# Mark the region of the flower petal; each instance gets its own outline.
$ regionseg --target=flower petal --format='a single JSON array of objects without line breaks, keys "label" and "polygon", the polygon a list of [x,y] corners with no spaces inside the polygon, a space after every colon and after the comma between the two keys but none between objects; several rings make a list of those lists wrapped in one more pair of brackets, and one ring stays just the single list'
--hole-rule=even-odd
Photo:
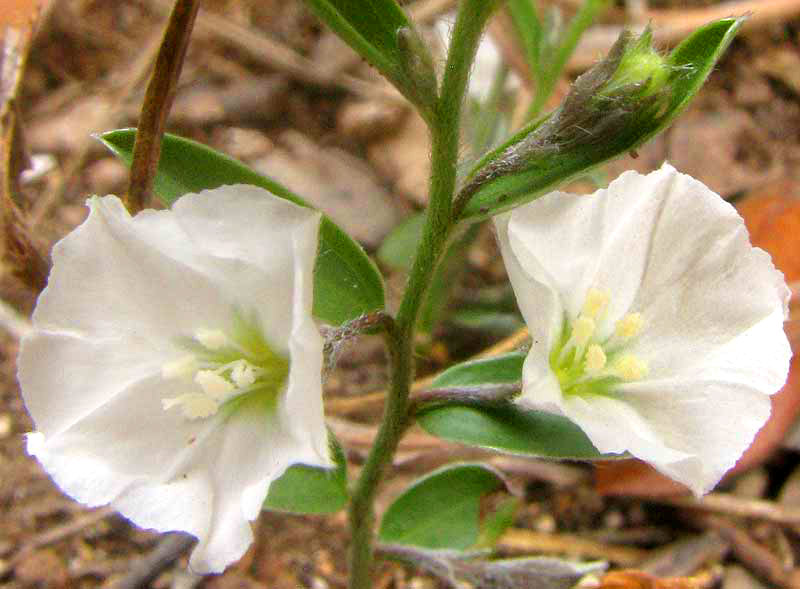
[{"label": "flower petal", "polygon": [[[515,221],[510,212],[494,217],[494,222],[506,271],[513,286],[516,299],[531,336],[533,348],[543,350],[542,354],[546,360],[547,355],[560,331],[564,312],[556,278],[545,265],[540,263],[539,257],[531,255],[524,248],[524,240],[510,231],[510,224]],[[545,371],[546,362],[540,369]]]},{"label": "flower petal", "polygon": [[161,399],[180,395],[186,387],[186,383],[163,381],[158,374],[131,384],[67,428],[49,435],[40,431],[29,437],[29,451],[37,457],[63,490],[78,501],[93,506],[109,503],[132,485],[141,484],[150,479],[166,477],[187,451],[193,451],[197,441],[207,429],[219,426],[217,422],[187,421],[178,410],[166,411],[162,408]]},{"label": "flower petal", "polygon": [[[66,430],[116,395],[147,378],[160,373],[164,358],[169,358],[169,341],[160,342],[162,349],[155,348],[132,337],[116,337],[90,338],[80,333],[35,331],[24,339],[18,362],[18,378],[22,387],[25,403],[38,431],[49,437]],[[54,399],[54,390],[58,396]]]},{"label": "flower petal", "polygon": [[686,461],[674,464],[634,452],[639,457],[649,462],[665,474],[686,484],[697,494],[708,492],[736,462],[753,440],[770,415],[770,401],[768,395],[778,390],[785,383],[792,353],[788,341],[783,334],[783,310],[777,307],[772,315],[719,348],[701,365],[694,365],[693,370],[683,370],[670,379],[645,381],[620,385],[619,392],[621,398],[647,419],[666,446],[684,451],[691,456]]},{"label": "flower petal", "polygon": [[218,415],[208,421],[186,421],[178,411],[162,411],[160,404],[162,390],[147,384],[133,387],[68,431],[49,439],[38,433],[30,436],[28,446],[63,490],[82,503],[92,506],[110,503],[136,525],[161,531],[182,530],[197,536],[200,541],[192,556],[191,565],[199,573],[219,572],[242,555],[252,541],[252,533],[248,522],[256,518],[272,482],[294,462],[327,467],[308,440],[298,440],[295,432],[287,430],[279,414],[257,411],[252,406],[226,417]]},{"label": "flower petal", "polygon": [[[257,517],[272,481],[281,476],[290,465],[298,462],[319,466],[315,452],[309,452],[308,444],[298,443],[277,417],[250,411],[234,413],[224,428],[216,428],[202,443],[198,451],[184,463],[171,481],[134,487],[112,504],[138,525],[163,531],[182,529],[201,539],[191,556],[190,565],[193,571],[202,574],[221,572],[226,566],[240,558],[252,542],[253,537],[249,522]],[[193,499],[197,502],[191,507],[182,505]]]},{"label": "flower petal", "polygon": [[[323,340],[311,316],[313,301],[313,267],[300,264],[295,267],[291,335],[289,341],[291,358],[298,360],[291,362],[287,388],[281,407],[283,422],[298,440],[309,440],[309,450],[317,455],[313,464],[326,467],[333,467],[324,415],[322,396]],[[317,248],[316,226],[314,232],[296,232],[292,241],[294,256],[298,259],[314,259]]]},{"label": "flower petal", "polygon": [[[283,302],[291,300],[295,291],[295,272],[312,273],[315,261],[320,213],[275,197],[262,188],[248,185],[231,185],[184,196],[175,203],[172,210],[176,221],[192,245],[193,265],[201,268],[223,289],[227,296],[247,311],[256,302],[265,336],[278,352],[289,352],[288,340],[292,330],[293,315]],[[295,240],[313,240],[313,252],[305,250],[303,258],[293,254]]]},{"label": "flower petal", "polygon": [[[611,293],[609,309],[599,332],[603,337],[610,334],[616,321],[628,312],[648,310],[661,295],[683,312],[699,309],[697,305],[679,305],[675,286],[707,298],[716,293],[716,300],[708,300],[702,311],[716,311],[715,315],[699,325],[694,316],[681,323],[680,329],[690,328],[700,340],[710,325],[741,327],[729,314],[734,313],[749,325],[770,313],[775,296],[786,297],[782,278],[749,243],[743,222],[734,209],[701,183],[665,164],[660,170],[644,176],[634,172],[625,172],[606,189],[587,196],[555,192],[513,211],[509,227],[509,243],[524,268],[536,264],[563,298],[566,310],[573,319],[579,313],[589,288],[605,289]],[[729,295],[741,289],[742,274],[759,272],[744,282],[759,291],[749,293],[751,304],[742,312],[738,298]],[[647,329],[648,333],[661,333],[658,329]],[[728,317],[727,321],[718,321],[721,315]]]},{"label": "flower petal", "polygon": [[167,211],[147,211],[132,219],[117,197],[110,197],[88,199],[90,213],[85,222],[56,244],[52,252],[53,265],[46,288],[39,297],[32,319],[36,328],[54,331],[79,332],[89,338],[132,338],[130,342],[120,341],[123,346],[138,342],[159,348],[174,337],[196,328],[198,309],[203,309],[203,316],[211,323],[221,322],[229,312],[228,304],[221,299],[219,290],[200,272],[167,253],[168,249],[188,248],[184,232],[176,225]]}]

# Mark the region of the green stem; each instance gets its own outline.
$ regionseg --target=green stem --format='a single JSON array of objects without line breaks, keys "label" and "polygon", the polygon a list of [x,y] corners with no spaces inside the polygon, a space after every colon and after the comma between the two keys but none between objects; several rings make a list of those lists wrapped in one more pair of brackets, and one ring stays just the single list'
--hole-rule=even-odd
[{"label": "green stem", "polygon": [[413,346],[415,326],[425,294],[452,227],[451,207],[456,181],[461,111],[471,66],[485,24],[497,2],[493,0],[463,0],[454,26],[439,99],[430,126],[432,138],[432,170],[429,195],[430,205],[422,237],[393,330],[386,334],[391,366],[389,394],[380,427],[373,446],[353,490],[349,511],[351,534],[350,569],[349,589],[371,589],[374,555],[374,499],[386,465],[390,463],[399,441],[409,422],[409,395],[413,374]]},{"label": "green stem", "polygon": [[540,112],[553,92],[555,85],[584,32],[595,20],[599,12],[608,5],[608,0],[585,0],[578,12],[570,22],[569,26],[560,43],[551,63],[544,65],[534,100],[529,108],[527,115],[528,120],[534,119]]}]

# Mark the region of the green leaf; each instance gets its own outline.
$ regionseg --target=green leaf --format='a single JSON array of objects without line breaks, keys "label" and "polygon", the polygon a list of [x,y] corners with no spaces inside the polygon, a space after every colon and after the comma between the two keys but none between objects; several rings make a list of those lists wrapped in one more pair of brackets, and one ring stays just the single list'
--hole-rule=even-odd
[{"label": "green leaf", "polygon": [[326,24],[344,41],[376,68],[416,105],[430,107],[435,98],[436,78],[430,53],[400,5],[394,0],[306,0],[307,4],[320,20]]},{"label": "green leaf", "polygon": [[508,11],[524,50],[524,54],[533,79],[538,82],[541,78],[541,69],[540,55],[542,40],[542,26],[537,12],[537,8],[533,0],[507,0]]},{"label": "green leaf", "polygon": [[[502,145],[485,156],[473,170],[463,193],[468,198],[460,218],[480,219],[505,211],[530,201],[607,161],[635,149],[663,130],[683,111],[702,85],[742,24],[742,18],[729,18],[713,22],[697,30],[670,53],[662,64],[668,74],[653,77],[664,90],[659,92],[643,92],[643,86],[634,84],[614,88],[616,94],[603,97],[601,82],[608,82],[613,71],[609,67],[620,64],[619,54],[615,63],[611,57],[580,77],[564,105],[549,116],[528,125]],[[649,34],[645,33],[639,40],[631,40],[628,46],[632,51],[643,51],[642,42],[649,42]]]},{"label": "green leaf", "polygon": [[413,545],[425,548],[465,550],[478,543],[480,529],[480,510],[482,497],[505,487],[505,482],[495,470],[481,464],[459,464],[444,467],[415,482],[400,495],[389,507],[382,520],[379,533],[379,540],[387,543]]},{"label": "green leaf", "polygon": [[419,332],[427,334],[431,334],[438,322],[445,319],[454,288],[467,266],[467,254],[470,246],[478,236],[480,225],[476,223],[465,227],[457,228],[454,236],[451,240],[435,270],[425,297],[425,301],[420,311],[418,322]]},{"label": "green leaf", "polygon": [[469,361],[452,366],[438,375],[431,384],[431,388],[444,387],[470,386],[474,385],[511,383],[521,381],[522,375],[522,366],[526,355],[519,353],[511,353],[491,358]]},{"label": "green leaf", "polygon": [[[474,404],[467,405],[451,404],[424,410],[418,415],[418,424],[429,433],[444,439],[465,444],[516,454],[562,459],[605,460],[618,457],[600,454],[594,447],[584,432],[576,425],[564,417],[544,412],[524,410],[510,403],[505,405],[482,406]],[[472,361],[453,366],[438,376],[432,383],[432,387],[449,387],[507,383],[521,381],[524,354],[514,353],[494,358]]]},{"label": "green leaf", "polygon": [[384,240],[377,252],[377,258],[383,263],[396,269],[410,270],[423,230],[426,219],[426,215],[423,211],[409,217],[392,230]]},{"label": "green leaf", "polygon": [[[320,242],[315,270],[314,299],[313,311],[316,318],[334,325],[338,325],[372,311],[384,309],[384,288],[380,273],[361,247],[324,215],[319,236]],[[155,192],[166,205],[170,205],[182,195],[229,184],[249,184],[261,187],[279,197],[303,206],[309,206],[304,200],[276,182],[257,173],[241,163],[194,141],[167,134],[163,138],[161,157],[154,185]],[[130,166],[136,129],[122,129],[101,134],[97,138],[125,163]]]},{"label": "green leaf", "polygon": [[283,475],[271,484],[268,495],[263,505],[263,509],[301,514],[323,514],[332,513],[343,509],[348,499],[346,465],[346,460],[341,447],[333,435],[329,433],[331,444],[331,451],[336,465],[335,469],[326,469],[299,464],[289,467]]},{"label": "green leaf", "polygon": [[[419,315],[417,326],[421,334],[430,334],[437,323],[442,320],[451,297],[453,286],[466,266],[466,257],[469,246],[478,235],[479,224],[473,224],[466,227],[461,227],[449,244],[434,272]],[[394,229],[386,238],[377,253],[378,259],[386,265],[399,269],[410,270],[415,255],[420,242],[427,216],[425,212],[421,212],[408,218]]]},{"label": "green leaf", "polygon": [[501,337],[509,335],[524,326],[524,322],[520,318],[518,314],[477,305],[464,307],[453,313],[448,319],[454,326],[465,329],[483,332],[496,337]]}]

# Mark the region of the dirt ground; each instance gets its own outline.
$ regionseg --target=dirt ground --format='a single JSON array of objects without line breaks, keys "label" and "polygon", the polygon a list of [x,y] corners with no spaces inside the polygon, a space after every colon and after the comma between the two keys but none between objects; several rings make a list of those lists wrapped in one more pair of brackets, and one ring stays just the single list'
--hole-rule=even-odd
[{"label": "dirt ground", "polygon": [[[298,1],[208,0],[198,20],[168,130],[206,143],[285,183],[329,214],[373,253],[399,221],[424,205],[428,160],[425,127],[349,49],[321,27]],[[592,467],[499,457],[491,459],[524,490],[525,502],[498,550],[507,555],[538,554],[607,561],[616,570],[640,569],[655,576],[618,578],[621,589],[722,586],[726,589],[800,586],[800,443],[786,436],[800,405],[796,376],[775,411],[780,418],[746,466],[707,499],[642,496],[641,473],[596,477]],[[257,540],[245,557],[222,575],[200,579],[185,573],[186,551],[172,551],[169,539],[137,529],[106,509],[90,511],[61,494],[24,448],[23,434],[32,429],[15,380],[16,337],[0,328],[0,588],[123,587],[132,570],[155,570],[154,588],[283,589],[345,587],[345,516],[305,517],[264,513],[255,526]],[[686,114],[668,131],[632,157],[612,163],[600,174],[609,180],[630,166],[648,172],[666,159],[735,203],[751,202],[749,226],[794,285],[800,278],[800,13],[797,1],[769,0],[728,4],[663,0],[644,7],[637,19],[651,23],[664,42],[681,23],[752,10],[756,13]],[[90,134],[136,124],[144,87],[170,5],[169,0],[57,0],[44,8],[33,45],[19,103],[28,150],[40,158],[41,172],[23,183],[21,209],[42,253],[84,219],[86,195],[123,193],[128,173]],[[373,394],[385,383],[380,342],[366,337],[361,345],[346,347],[326,387],[329,412],[355,470],[366,453],[380,407]],[[451,318],[420,349],[421,376],[497,344],[511,350],[519,323],[507,312],[491,316],[479,325]],[[435,443],[414,431],[401,449],[393,478],[385,487],[380,504],[414,478],[449,459],[491,456]],[[485,227],[466,256],[469,270],[459,281],[456,295],[463,304],[491,291],[503,297],[503,272],[491,232]],[[434,579],[400,566],[385,564],[374,585],[386,589],[439,587]],[[24,317],[31,311],[37,292],[0,272],[0,298]],[[419,0],[410,8],[428,26],[454,3],[446,1]],[[502,21],[491,27],[511,64],[519,62]],[[600,54],[589,42],[578,50],[571,75]],[[395,299],[403,280],[402,272],[383,267]],[[603,20],[615,27],[626,18],[621,2]],[[160,567],[145,559],[157,549],[167,555]],[[576,0],[551,0],[568,14]],[[592,30],[591,42],[608,38]]]}]

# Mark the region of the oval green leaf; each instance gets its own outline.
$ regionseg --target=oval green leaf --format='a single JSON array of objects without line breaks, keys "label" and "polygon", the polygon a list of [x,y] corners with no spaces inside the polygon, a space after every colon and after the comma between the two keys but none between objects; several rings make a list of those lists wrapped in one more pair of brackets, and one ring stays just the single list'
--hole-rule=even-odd
[{"label": "oval green leaf", "polygon": [[[324,215],[319,235],[319,247],[314,274],[315,279],[313,312],[318,319],[334,325],[338,325],[372,311],[384,309],[384,287],[380,273],[361,247]],[[280,184],[257,173],[240,162],[192,140],[166,134],[163,139],[158,171],[154,181],[154,191],[168,207],[182,195],[229,184],[249,184],[261,187],[279,197],[303,206],[309,206],[304,200]],[[127,165],[131,163],[136,129],[122,129],[100,134],[97,138]]]},{"label": "oval green leaf", "polygon": [[[728,18],[713,22],[697,30],[673,50],[665,61],[672,73],[666,83],[670,89],[669,100],[658,109],[649,109],[614,123],[613,131],[602,134],[601,140],[576,141],[550,149],[542,149],[526,158],[523,166],[514,172],[503,173],[498,165],[498,174],[488,174],[488,179],[473,190],[461,214],[462,219],[479,219],[488,217],[523,204],[555,189],[571,179],[587,173],[595,167],[635,149],[665,129],[686,108],[742,25],[743,18]],[[503,144],[485,156],[473,169],[470,178],[492,169],[492,165],[546,125],[549,118],[545,117],[525,127]]]},{"label": "oval green leaf", "polygon": [[[424,88],[436,82],[430,54],[402,8],[395,0],[306,0],[307,4],[319,19],[327,25],[343,40],[375,67],[411,101],[419,106],[429,105],[436,88]],[[422,78],[426,78],[428,83],[420,83]]]},{"label": "oval green leaf", "polygon": [[[418,415],[418,424],[429,433],[447,440],[514,454],[560,459],[593,460],[609,460],[618,456],[601,454],[596,450],[587,436],[578,426],[564,417],[540,411],[524,410],[510,403],[502,405],[451,404],[424,410]],[[432,387],[467,386],[516,382],[521,380],[524,354],[513,353],[499,357],[468,362],[451,367],[438,376],[432,383]]]},{"label": "oval green leaf", "polygon": [[284,474],[270,485],[268,496],[263,505],[263,509],[300,514],[329,514],[343,509],[348,500],[346,462],[341,446],[330,433],[331,449],[336,467],[332,469],[326,469],[299,464],[289,467]]},{"label": "oval green leaf", "polygon": [[466,550],[478,542],[480,534],[480,505],[483,497],[505,487],[505,482],[498,472],[486,466],[478,464],[458,464],[442,468],[413,483],[390,505],[381,522],[379,536],[380,542],[409,545],[432,549]]}]

